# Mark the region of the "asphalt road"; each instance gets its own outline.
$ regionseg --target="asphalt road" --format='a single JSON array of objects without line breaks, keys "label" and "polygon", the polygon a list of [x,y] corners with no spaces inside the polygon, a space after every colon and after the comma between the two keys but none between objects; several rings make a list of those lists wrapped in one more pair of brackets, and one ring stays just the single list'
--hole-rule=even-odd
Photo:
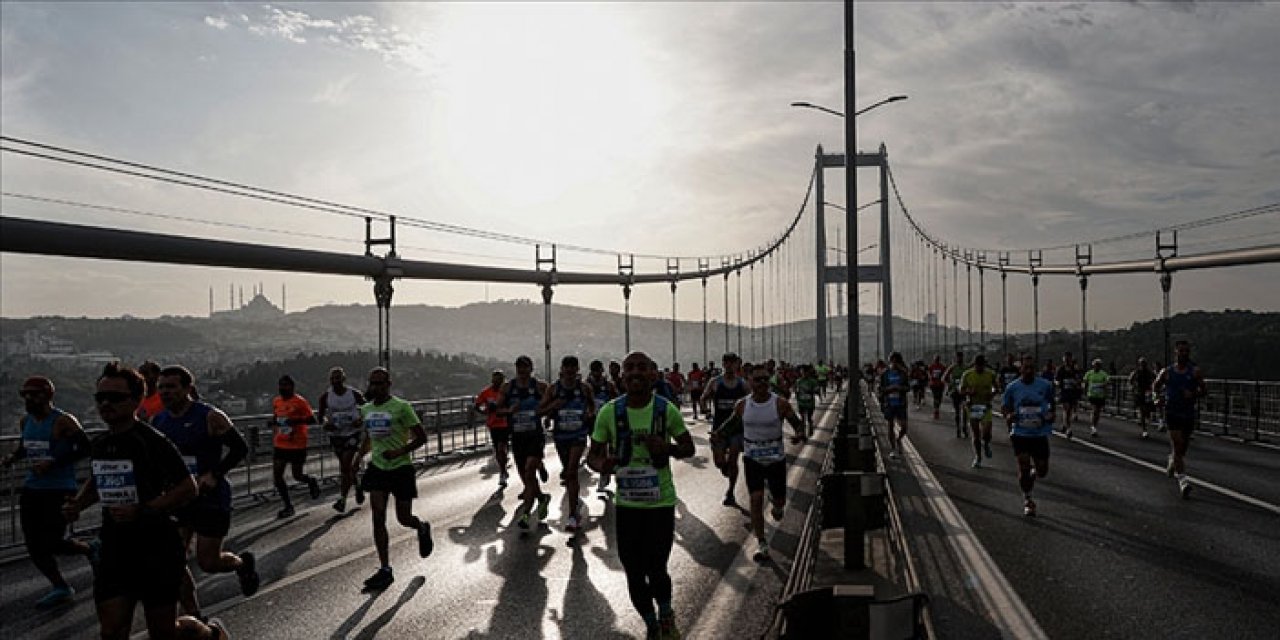
[{"label": "asphalt road", "polygon": [[[1039,516],[1025,518],[1006,429],[996,424],[992,458],[973,470],[971,442],[956,438],[949,411],[935,422],[927,411],[911,411],[910,439],[983,546],[1050,638],[1274,638],[1280,626],[1280,451],[1197,434],[1188,457],[1189,475],[1223,490],[1196,485],[1189,500],[1182,500],[1163,470],[1169,446],[1166,434],[1153,431],[1149,439],[1141,439],[1136,424],[1103,418],[1098,439],[1077,423],[1074,442],[1058,436],[1051,440],[1050,474],[1035,485]],[[991,629],[973,603],[959,597],[940,605],[935,621],[943,637],[991,637]],[[893,474],[905,473],[903,462],[892,462]]]},{"label": "asphalt road", "polygon": [[[415,512],[432,523],[436,547],[430,559],[418,558],[414,534],[389,522],[396,582],[382,594],[361,594],[361,582],[377,568],[367,507],[357,507],[340,516],[331,509],[332,489],[316,501],[298,500],[299,514],[286,520],[275,520],[276,503],[237,511],[226,548],[255,550],[264,587],[252,598],[241,597],[233,574],[207,577],[195,570],[204,611],[224,619],[236,638],[363,638],[376,636],[426,638],[643,638],[643,625],[630,605],[613,535],[612,506],[595,496],[593,475],[582,470],[585,529],[575,537],[564,533],[561,518],[568,501],[556,481],[560,466],[551,446],[547,448],[553,504],[546,526],[526,534],[515,525],[519,480],[500,490],[492,457],[480,456],[421,470]],[[676,542],[669,564],[679,625],[700,637],[757,637],[767,624],[790,563],[791,535],[777,536],[775,561],[760,566],[746,559],[746,511],[721,505],[726,482],[710,462],[705,421],[691,422],[699,455],[675,465],[678,496]],[[78,592],[73,604],[52,612],[36,612],[31,605],[48,587],[25,559],[1,565],[0,638],[96,638],[90,572],[82,559],[63,559],[64,573]],[[724,617],[713,630],[698,625],[702,610],[729,606],[743,614]],[[783,523],[797,530],[806,501],[796,500]],[[738,503],[747,504],[745,483],[738,482]],[[142,629],[140,610],[134,628]],[[801,449],[789,444],[793,457]]]}]

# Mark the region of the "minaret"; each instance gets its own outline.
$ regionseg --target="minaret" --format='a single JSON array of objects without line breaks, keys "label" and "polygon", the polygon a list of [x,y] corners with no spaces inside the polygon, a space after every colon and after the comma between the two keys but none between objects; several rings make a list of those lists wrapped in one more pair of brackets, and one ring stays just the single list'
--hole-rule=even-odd
[{"label": "minaret", "polygon": [[234,310],[235,306],[235,287],[234,283],[229,284],[229,292],[228,307],[228,311]]},{"label": "minaret", "polygon": [[212,286],[210,286],[209,291],[209,317],[212,318],[214,311],[214,290]]},{"label": "minaret", "polygon": [[282,291],[281,308],[282,312],[287,314],[287,295],[286,284],[282,282]]},{"label": "minaret", "polygon": [[239,288],[239,308],[243,308],[244,306],[243,293],[243,288],[241,285]]}]

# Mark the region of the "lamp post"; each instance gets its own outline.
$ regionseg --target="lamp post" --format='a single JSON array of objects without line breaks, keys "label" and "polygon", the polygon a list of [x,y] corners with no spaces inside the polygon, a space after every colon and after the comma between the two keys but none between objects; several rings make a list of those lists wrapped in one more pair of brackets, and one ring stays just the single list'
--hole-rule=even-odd
[{"label": "lamp post", "polygon": [[[839,117],[844,118],[845,114],[841,112],[816,104],[805,101],[796,101],[789,104],[793,107],[814,109],[820,111]],[[909,97],[905,95],[894,95],[855,112],[855,117],[885,104],[905,100]]]}]

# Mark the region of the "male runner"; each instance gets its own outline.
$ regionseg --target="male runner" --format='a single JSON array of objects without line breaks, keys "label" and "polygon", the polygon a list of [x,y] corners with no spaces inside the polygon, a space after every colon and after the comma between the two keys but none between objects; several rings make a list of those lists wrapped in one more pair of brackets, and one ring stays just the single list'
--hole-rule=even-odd
[{"label": "male runner", "polygon": [[278,380],[279,395],[273,399],[273,416],[269,424],[274,430],[273,445],[273,476],[274,486],[282,501],[283,507],[277,514],[277,518],[287,518],[296,514],[284,478],[285,465],[290,466],[294,480],[307,483],[312,500],[319,498],[320,490],[317,480],[303,471],[307,455],[308,425],[317,423],[311,407],[305,398],[295,393],[295,382],[291,376],[285,375]]},{"label": "male runner", "polygon": [[388,553],[389,538],[386,526],[388,496],[394,497],[396,518],[399,524],[416,532],[420,557],[427,558],[434,550],[429,523],[413,514],[413,501],[417,496],[416,479],[410,453],[426,444],[426,435],[418,416],[409,403],[391,394],[392,376],[385,368],[377,367],[370,371],[368,379],[368,402],[360,407],[359,425],[367,432],[360,454],[371,453],[370,461],[362,480],[370,502],[375,546],[380,564],[379,570],[364,582],[366,591],[381,591],[395,581]]},{"label": "male runner", "polygon": [[654,395],[651,389],[658,374],[656,365],[644,352],[632,352],[622,361],[627,394],[610,402],[597,415],[589,456],[589,466],[600,473],[615,472],[618,477],[615,517],[616,539],[619,559],[625,571],[631,602],[646,624],[648,639],[680,639],[672,604],[672,582],[667,570],[667,564],[674,540],[674,522],[677,499],[670,463],[671,458],[682,459],[692,457],[695,452],[694,444],[678,409],[671,403]]},{"label": "male runner", "polygon": [[[769,558],[769,544],[764,535],[763,505],[765,485],[768,484],[772,504],[771,515],[775,521],[781,521],[785,509],[787,483],[782,421],[786,420],[792,427],[798,439],[804,434],[804,426],[787,401],[770,391],[768,374],[763,367],[756,367],[751,373],[752,394],[736,403],[733,415],[721,429],[712,434],[712,439],[721,440],[733,434],[741,434],[744,442],[744,468],[750,499],[751,528],[757,539],[757,548],[752,557],[761,563]],[[816,373],[812,380],[816,389]]]},{"label": "male runner", "polygon": [[90,555],[89,544],[67,538],[67,525],[61,513],[62,504],[76,493],[75,463],[89,455],[90,443],[78,420],[72,415],[53,406],[54,385],[47,377],[33,375],[23,383],[19,392],[24,402],[26,413],[20,424],[20,437],[16,449],[0,460],[0,465],[8,469],[15,461],[25,459],[30,463],[20,494],[19,511],[24,543],[33,564],[50,582],[51,590],[34,603],[37,609],[44,609],[71,602],[75,590],[66,582],[59,569],[55,555]]},{"label": "male runner", "polygon": [[929,380],[927,369],[922,361],[917,361],[910,364],[909,376],[912,399],[915,407],[920,408],[923,406],[925,397],[925,390]]},{"label": "male runner", "polygon": [[[898,459],[901,441],[906,435],[908,426],[907,405],[907,396],[909,389],[909,372],[899,352],[892,352],[889,365],[880,377],[879,391],[883,414],[889,429],[890,459]],[[898,430],[895,436],[894,424],[898,424]]]},{"label": "male runner", "polygon": [[999,388],[1001,392],[1011,383],[1020,377],[1021,371],[1019,363],[1021,358],[1015,360],[1015,354],[1009,353],[1005,355],[1005,361],[998,371],[998,378]]},{"label": "male runner", "polygon": [[1141,431],[1141,437],[1145,439],[1149,436],[1148,427],[1155,402],[1152,389],[1157,374],[1153,371],[1144,357],[1138,357],[1136,369],[1129,376],[1128,381],[1133,393],[1135,407],[1139,416],[1139,423]]},{"label": "male runner", "polygon": [[[736,353],[725,353],[722,359],[723,373],[709,383],[700,400],[703,405],[703,412],[712,414],[712,429],[719,429],[731,416],[736,402],[749,393],[748,384],[739,376],[738,371],[741,361]],[[736,506],[735,490],[739,474],[738,459],[743,444],[740,436],[732,436],[721,444],[713,444],[712,448],[714,464],[729,481],[727,490],[722,504],[726,506]],[[707,407],[714,402],[714,412]]]},{"label": "male runner", "polygon": [[973,368],[969,369],[962,374],[960,384],[961,392],[966,399],[965,408],[968,422],[972,430],[974,457],[972,468],[980,468],[983,454],[989,459],[993,456],[990,445],[992,434],[992,401],[996,392],[997,380],[995,373],[986,367],[985,355],[980,354],[975,356]]},{"label": "male runner", "polygon": [[501,391],[504,402],[501,411],[507,418],[512,430],[511,439],[516,468],[523,482],[521,514],[517,524],[523,529],[529,529],[529,515],[537,501],[536,514],[539,522],[545,520],[551,496],[542,492],[540,479],[545,482],[545,468],[542,463],[545,445],[545,437],[537,410],[541,400],[546,395],[547,385],[532,376],[533,363],[530,357],[522,355],[515,360],[516,377],[504,384]]},{"label": "male runner", "polygon": [[1091,364],[1091,369],[1083,374],[1082,378],[1086,391],[1086,396],[1092,408],[1090,428],[1090,437],[1098,437],[1099,433],[1097,428],[1102,410],[1105,405],[1107,393],[1107,387],[1111,377],[1102,367],[1103,363],[1101,359],[1094,359]]},{"label": "male runner", "polygon": [[608,370],[610,379],[621,394],[625,387],[621,379],[621,364],[615,360],[611,360],[608,366]]},{"label": "male runner", "polygon": [[671,388],[675,398],[678,402],[682,400],[686,384],[686,380],[685,375],[680,372],[680,367],[679,363],[673,363],[671,369],[665,376],[666,381]]},{"label": "male runner", "polygon": [[1189,497],[1191,484],[1185,470],[1185,458],[1188,451],[1191,435],[1195,427],[1198,412],[1197,401],[1207,393],[1202,370],[1190,360],[1190,343],[1179,339],[1175,344],[1175,362],[1161,371],[1154,384],[1155,393],[1163,395],[1166,422],[1172,449],[1167,468],[1168,475],[1177,480],[1181,496],[1185,499]]},{"label": "male runner", "polygon": [[153,361],[147,360],[138,366],[137,372],[143,376],[145,383],[145,394],[139,406],[138,417],[145,422],[150,422],[151,418],[164,410],[164,405],[158,393],[157,384],[161,369],[160,365]]},{"label": "male runner", "polygon": [[[190,474],[196,478],[198,494],[195,499],[174,511],[185,555],[195,537],[197,564],[206,574],[236,572],[243,595],[252,596],[260,585],[254,554],[248,551],[237,555],[223,550],[223,541],[229,532],[231,517],[231,488],[225,476],[243,460],[249,451],[247,442],[223,412],[205,403],[192,401],[190,394],[195,378],[184,366],[167,366],[162,369],[156,386],[166,408],[150,420],[153,426],[176,446]],[[194,579],[189,568],[185,565],[178,599],[185,613],[202,620]],[[225,446],[228,452],[224,458],[222,453]]]},{"label": "male runner", "polygon": [[548,386],[538,409],[539,414],[551,417],[554,422],[553,436],[557,453],[562,465],[561,477],[569,499],[569,512],[564,521],[565,531],[576,532],[580,528],[579,469],[597,409],[591,387],[579,377],[579,359],[575,356],[564,356],[562,360],[559,378],[554,384]]},{"label": "male runner", "polygon": [[[817,381],[823,393],[827,391],[828,385],[831,379],[832,369],[820,359],[817,363],[815,373]],[[839,390],[837,387],[837,393]]]},{"label": "male runner", "polygon": [[1058,388],[1059,398],[1065,412],[1064,431],[1069,440],[1073,437],[1072,428],[1074,424],[1077,405],[1081,395],[1081,374],[1070,352],[1065,352],[1063,358],[1063,363],[1057,370],[1054,376]]},{"label": "male runner", "polygon": [[[601,409],[606,403],[618,396],[619,390],[609,378],[605,376],[603,363],[599,360],[594,360],[590,363],[587,381],[591,388],[597,411]],[[610,474],[601,472],[596,488],[597,494],[605,494],[611,480]],[[698,403],[694,403],[696,412]],[[695,372],[697,366],[695,362]]]},{"label": "male runner", "polygon": [[932,362],[927,369],[928,383],[933,401],[933,419],[936,420],[940,419],[940,409],[944,393],[946,387],[945,378],[947,367],[943,362],[940,354],[935,354]]},{"label": "male runner", "polygon": [[[83,510],[99,502],[103,505],[99,557],[94,576],[94,596],[102,640],[124,640],[130,636],[136,604],[142,603],[149,637],[155,640],[171,640],[178,637],[177,601],[185,563],[181,537],[171,515],[175,510],[197,496],[197,484],[175,446],[158,431],[135,417],[145,390],[144,378],[134,370],[114,362],[106,365],[97,382],[94,398],[99,416],[109,426],[109,431],[95,438],[91,446],[92,476],[62,508],[66,521],[75,522]],[[189,619],[186,628],[200,637],[226,638],[224,630]]]},{"label": "male runner", "polygon": [[813,417],[816,410],[816,397],[822,393],[821,383],[813,366],[803,365],[803,376],[796,382],[795,389],[796,405],[803,420],[802,427],[792,439],[793,444],[804,441],[815,428]]},{"label": "male runner", "polygon": [[365,399],[360,392],[345,385],[346,375],[342,367],[333,367],[329,373],[330,387],[319,397],[317,418],[323,426],[323,430],[329,434],[330,443],[339,462],[340,478],[340,495],[332,507],[339,513],[345,512],[347,495],[351,488],[355,487],[357,504],[364,504],[364,494],[359,485],[354,461],[362,445],[362,430],[355,425],[359,416],[359,406],[365,403]]},{"label": "male runner", "polygon": [[505,377],[502,370],[493,370],[490,384],[480,391],[475,400],[475,409],[486,415],[486,425],[494,451],[495,462],[499,471],[498,483],[501,488],[507,486],[509,478],[508,467],[508,452],[511,435],[506,415],[500,411],[500,406],[506,403],[501,392]]},{"label": "male runner", "polygon": [[1008,385],[1005,389],[1002,398],[1002,412],[1012,431],[1010,441],[1017,461],[1019,484],[1024,496],[1024,516],[1036,516],[1036,506],[1032,496],[1035,479],[1047,477],[1050,451],[1049,442],[1056,414],[1053,383],[1036,375],[1035,360],[1024,356],[1021,377]]},{"label": "male runner", "polygon": [[695,420],[699,419],[699,412],[701,403],[699,401],[704,389],[707,378],[707,371],[699,368],[699,364],[694,362],[687,377],[689,397],[692,408],[692,419]]},{"label": "male runner", "polygon": [[956,351],[954,362],[944,373],[943,378],[953,405],[954,417],[956,428],[956,438],[967,437],[968,433],[968,424],[964,417],[963,406],[964,397],[960,390],[959,384],[961,376],[965,370],[964,357],[963,352]]}]

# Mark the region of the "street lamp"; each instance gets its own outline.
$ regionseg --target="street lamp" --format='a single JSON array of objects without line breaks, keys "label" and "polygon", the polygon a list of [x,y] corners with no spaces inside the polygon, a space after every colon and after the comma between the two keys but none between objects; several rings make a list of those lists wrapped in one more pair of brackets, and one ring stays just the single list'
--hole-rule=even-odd
[{"label": "street lamp", "polygon": [[[814,109],[837,117],[844,118],[844,114],[838,111],[819,105],[804,101],[790,102],[790,106],[794,107]],[[885,104],[905,100],[909,97],[905,95],[894,95],[855,112],[854,116],[861,115],[873,109]]]},{"label": "street lamp", "polygon": [[[880,198],[871,202],[866,203],[856,208],[855,212],[862,210],[881,203]],[[825,201],[824,200],[823,204],[837,209],[846,213],[848,212],[844,206]]]}]

